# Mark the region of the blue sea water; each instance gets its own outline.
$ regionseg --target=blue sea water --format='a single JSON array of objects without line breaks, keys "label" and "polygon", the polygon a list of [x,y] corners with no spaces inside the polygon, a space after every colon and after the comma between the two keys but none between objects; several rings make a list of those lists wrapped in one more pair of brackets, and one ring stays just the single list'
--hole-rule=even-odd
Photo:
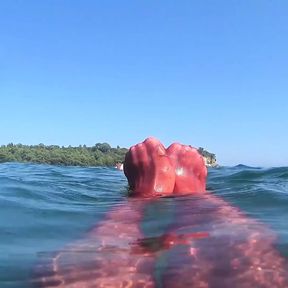
[{"label": "blue sea water", "polygon": [[[65,245],[78,239],[104,218],[106,213],[115,207],[119,207],[127,199],[127,180],[122,172],[112,168],[91,167],[87,168],[77,167],[64,167],[34,164],[2,163],[0,167],[0,288],[27,288],[32,287],[30,283],[34,268],[40,258],[59,250]],[[277,235],[276,246],[282,255],[288,258],[288,167],[270,168],[256,168],[239,165],[234,167],[209,168],[207,188],[214,194],[221,197],[231,204],[240,208],[247,216],[258,220],[270,227]],[[156,231],[149,231],[149,227],[164,229],[170,218],[166,217],[144,217],[143,229],[152,235]],[[181,201],[176,198],[159,200],[156,210],[160,213],[170,214],[166,211],[159,212],[159,207],[170,201]],[[153,221],[155,225],[150,225]]]}]

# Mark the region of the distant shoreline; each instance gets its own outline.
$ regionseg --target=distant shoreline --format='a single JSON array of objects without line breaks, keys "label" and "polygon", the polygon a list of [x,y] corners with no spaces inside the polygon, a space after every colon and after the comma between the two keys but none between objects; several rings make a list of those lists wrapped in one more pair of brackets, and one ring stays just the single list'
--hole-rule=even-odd
[{"label": "distant shoreline", "polygon": [[[95,166],[114,167],[119,163],[123,163],[128,149],[117,146],[116,148],[111,147],[108,143],[97,143],[93,146],[89,147],[85,145],[80,145],[76,147],[69,146],[67,147],[55,145],[46,145],[42,144],[36,145],[11,144],[0,146],[0,163],[11,162],[45,164],[67,166],[83,166],[81,167]],[[204,158],[207,167],[218,167],[215,154],[208,152],[201,147],[197,150]]]}]

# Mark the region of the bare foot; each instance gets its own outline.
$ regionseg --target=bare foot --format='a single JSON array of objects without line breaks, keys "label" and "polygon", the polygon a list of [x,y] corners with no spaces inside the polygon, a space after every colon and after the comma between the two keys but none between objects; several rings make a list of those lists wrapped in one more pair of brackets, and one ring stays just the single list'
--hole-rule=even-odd
[{"label": "bare foot", "polygon": [[200,155],[196,149],[190,146],[177,143],[173,143],[168,147],[167,152],[175,171],[175,181],[174,194],[188,194],[198,192],[204,192],[206,188],[206,183],[207,169],[205,165],[203,157]]},{"label": "bare foot", "polygon": [[159,140],[151,137],[146,139],[144,142],[131,147],[129,151],[126,155],[124,166],[124,172],[128,180],[129,184],[134,196],[141,196],[147,197],[156,196],[171,195],[173,192],[175,181],[175,173],[165,148]]}]

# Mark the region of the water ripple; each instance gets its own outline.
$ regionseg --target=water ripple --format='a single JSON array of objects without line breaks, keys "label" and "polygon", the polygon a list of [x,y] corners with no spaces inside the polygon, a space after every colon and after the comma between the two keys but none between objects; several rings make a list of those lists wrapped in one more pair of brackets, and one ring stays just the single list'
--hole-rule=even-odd
[{"label": "water ripple", "polygon": [[[10,163],[0,164],[0,228],[1,234],[0,253],[0,287],[29,287],[27,280],[30,276],[32,268],[37,258],[38,253],[42,251],[49,253],[59,249],[72,240],[80,237],[104,217],[107,211],[120,205],[126,199],[127,189],[127,181],[122,172],[112,168],[90,167],[65,167],[45,165]],[[288,254],[288,234],[286,224],[288,217],[288,167],[268,168],[250,167],[243,165],[232,167],[209,168],[208,187],[212,194],[222,197],[233,205],[241,208],[247,215],[260,220],[270,226],[279,236],[277,244],[283,254]],[[203,207],[199,210],[190,211],[187,205],[187,197],[176,199],[160,199],[149,206],[149,212],[143,220],[143,228],[149,237],[158,237],[159,231],[164,231],[174,217],[172,212],[175,201],[183,207],[183,212],[192,217],[199,215],[213,212],[214,206]],[[197,207],[197,199],[194,197],[194,206]]]}]

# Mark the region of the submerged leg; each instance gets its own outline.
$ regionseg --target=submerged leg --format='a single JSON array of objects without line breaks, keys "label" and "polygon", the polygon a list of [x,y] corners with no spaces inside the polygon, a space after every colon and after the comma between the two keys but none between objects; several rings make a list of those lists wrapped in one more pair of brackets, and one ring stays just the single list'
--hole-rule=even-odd
[{"label": "submerged leg", "polygon": [[117,208],[108,213],[103,221],[88,233],[85,238],[69,245],[57,253],[44,265],[40,263],[36,268],[36,273],[33,282],[35,287],[53,287],[70,288],[75,287],[79,288],[98,287],[154,287],[153,274],[154,260],[154,256],[146,251],[142,248],[137,246],[137,240],[143,237],[139,225],[142,218],[145,201],[141,203],[135,199],[133,199],[124,205]]},{"label": "submerged leg", "polygon": [[[183,240],[171,247],[165,272],[163,276],[163,286],[168,288],[187,287],[228,288],[233,287],[237,288],[256,287],[267,288],[272,287],[283,288],[288,287],[288,269],[287,262],[274,247],[275,237],[274,233],[264,225],[248,217],[238,209],[232,206],[222,199],[207,193],[186,197],[185,201],[177,199],[174,223],[170,227],[170,233],[181,235]],[[208,236],[196,239],[190,235],[197,232]]]}]

